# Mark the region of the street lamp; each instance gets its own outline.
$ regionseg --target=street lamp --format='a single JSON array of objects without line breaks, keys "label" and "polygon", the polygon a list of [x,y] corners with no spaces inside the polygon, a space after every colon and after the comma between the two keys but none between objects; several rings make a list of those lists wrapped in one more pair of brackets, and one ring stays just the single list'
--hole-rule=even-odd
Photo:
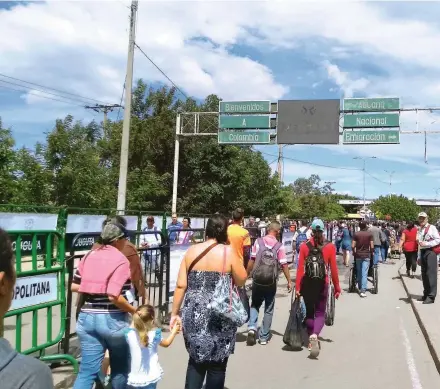
[{"label": "street lamp", "polygon": [[388,175],[389,173],[390,179],[389,183],[390,187],[390,198],[392,194],[392,176],[394,175],[395,171],[389,172],[391,171],[384,170]]},{"label": "street lamp", "polygon": [[364,212],[366,209],[366,166],[366,160],[369,159],[377,159],[377,157],[373,156],[369,156],[371,157],[355,157],[352,159],[358,160],[362,160],[363,162],[363,202],[363,206]]}]

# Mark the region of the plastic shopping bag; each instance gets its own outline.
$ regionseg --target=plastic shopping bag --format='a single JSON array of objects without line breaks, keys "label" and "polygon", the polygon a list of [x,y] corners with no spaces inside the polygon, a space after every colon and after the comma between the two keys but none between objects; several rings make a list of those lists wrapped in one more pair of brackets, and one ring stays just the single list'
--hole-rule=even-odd
[{"label": "plastic shopping bag", "polygon": [[287,345],[293,349],[302,349],[303,343],[303,335],[304,325],[303,327],[304,315],[303,308],[301,302],[299,298],[295,298],[292,303],[288,322],[285,331],[283,338],[283,342]]}]

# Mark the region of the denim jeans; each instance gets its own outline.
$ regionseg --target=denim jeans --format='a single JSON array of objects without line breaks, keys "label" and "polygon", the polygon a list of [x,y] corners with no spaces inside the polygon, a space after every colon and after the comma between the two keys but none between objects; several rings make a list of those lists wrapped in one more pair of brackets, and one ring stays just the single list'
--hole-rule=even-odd
[{"label": "denim jeans", "polygon": [[368,272],[370,264],[370,258],[365,258],[367,259],[356,259],[355,264],[356,262],[356,276],[358,284],[358,287],[361,293],[365,293],[367,289],[367,280]]},{"label": "denim jeans", "polygon": [[94,382],[99,376],[106,349],[109,350],[110,358],[112,389],[125,389],[127,384],[127,379],[129,371],[129,349],[128,344],[125,338],[124,330],[129,326],[129,318],[127,313],[91,313],[81,312],[78,319],[77,326],[77,332],[80,343],[82,360],[79,373],[75,382],[73,389],[92,389]]},{"label": "denim jeans", "polygon": [[273,316],[275,301],[276,289],[276,285],[273,287],[260,287],[253,285],[252,291],[252,295],[250,311],[250,319],[248,325],[248,330],[257,330],[258,326],[258,321],[259,311],[264,301],[264,316],[259,336],[260,340],[269,340],[271,327]]},{"label": "denim jeans", "polygon": [[387,259],[388,255],[389,244],[387,243],[383,243],[381,247],[381,256],[384,263]]},{"label": "denim jeans", "polygon": [[377,265],[381,256],[381,245],[375,245],[374,248],[374,257],[373,261],[374,265]]},{"label": "denim jeans", "polygon": [[228,358],[220,362],[204,362],[198,363],[190,358],[188,363],[186,379],[185,385],[185,389],[202,389],[204,380],[206,375],[206,382],[205,389],[223,389],[224,385]]}]

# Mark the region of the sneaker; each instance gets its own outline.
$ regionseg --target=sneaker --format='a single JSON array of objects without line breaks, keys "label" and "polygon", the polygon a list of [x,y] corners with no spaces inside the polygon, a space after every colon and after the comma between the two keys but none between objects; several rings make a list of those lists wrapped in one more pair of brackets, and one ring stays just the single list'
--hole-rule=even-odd
[{"label": "sneaker", "polygon": [[361,299],[362,298],[368,297],[367,296],[365,292],[361,292],[360,295]]},{"label": "sneaker", "polygon": [[250,330],[248,331],[247,340],[247,345],[250,346],[254,346],[256,343],[256,334],[255,330]]},{"label": "sneaker", "polygon": [[268,340],[262,339],[260,339],[259,342],[260,345],[267,345],[268,344]]},{"label": "sneaker", "polygon": [[310,345],[310,357],[313,358],[317,358],[319,355],[320,351],[320,347],[318,339],[316,335],[312,335],[309,339]]},{"label": "sneaker", "polygon": [[424,296],[421,297],[416,300],[419,302],[423,302],[428,298]]}]

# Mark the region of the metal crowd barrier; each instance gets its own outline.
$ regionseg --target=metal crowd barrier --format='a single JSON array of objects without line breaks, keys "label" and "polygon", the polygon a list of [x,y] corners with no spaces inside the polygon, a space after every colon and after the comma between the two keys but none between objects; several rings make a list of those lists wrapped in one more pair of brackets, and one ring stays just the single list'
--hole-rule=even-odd
[{"label": "metal crowd barrier", "polygon": [[[38,353],[39,359],[48,362],[55,362],[66,361],[72,364],[76,373],[78,372],[78,363],[74,357],[65,352],[64,354],[46,355],[46,351],[50,347],[58,345],[65,335],[66,329],[66,300],[65,277],[66,273],[65,262],[65,241],[63,235],[55,231],[26,231],[7,231],[15,247],[17,281],[14,290],[12,305],[5,318],[15,317],[15,349],[24,354],[31,354]],[[31,245],[31,259],[27,260],[22,257],[22,244]],[[26,334],[31,334],[31,347],[23,347],[23,327]],[[56,336],[53,335],[53,328],[55,324],[59,329]],[[44,328],[40,323],[45,321],[45,331],[38,331]],[[26,314],[32,314],[29,324]],[[31,325],[31,332],[25,328],[27,324]],[[43,246],[45,251],[40,251]],[[56,313],[59,308],[59,315]],[[43,342],[39,338],[44,338]]]}]

